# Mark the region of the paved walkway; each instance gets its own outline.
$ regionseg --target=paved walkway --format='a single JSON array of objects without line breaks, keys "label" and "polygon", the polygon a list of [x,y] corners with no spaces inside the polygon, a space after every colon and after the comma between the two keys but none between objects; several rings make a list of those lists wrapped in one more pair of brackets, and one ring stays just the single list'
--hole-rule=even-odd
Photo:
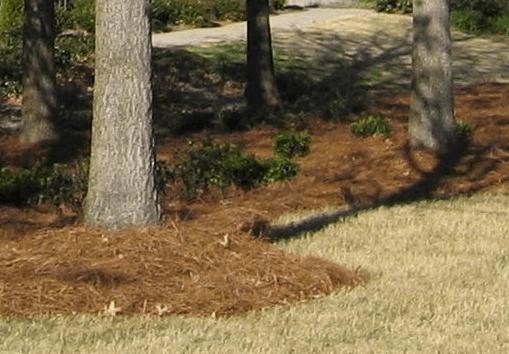
[{"label": "paved walkway", "polygon": [[[220,43],[227,43],[239,41],[245,41],[247,30],[247,25],[245,21],[215,28],[201,28],[157,34],[153,34],[153,46],[159,48],[165,48],[179,46],[195,46]],[[311,27],[324,22],[337,19],[344,18],[344,19],[369,13],[374,13],[370,10],[353,9],[315,8],[307,8],[302,11],[298,11],[279,15],[271,16],[270,22],[272,30],[279,29],[301,29],[307,27]],[[309,1],[307,0],[294,0],[298,2]],[[334,1],[332,0],[323,0],[326,1]]]}]

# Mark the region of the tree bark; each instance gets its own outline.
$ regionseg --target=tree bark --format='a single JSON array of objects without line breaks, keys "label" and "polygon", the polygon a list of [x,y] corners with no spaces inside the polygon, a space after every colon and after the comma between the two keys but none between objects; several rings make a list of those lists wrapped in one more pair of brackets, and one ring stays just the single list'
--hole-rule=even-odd
[{"label": "tree bark", "polygon": [[246,96],[250,107],[256,109],[261,109],[265,107],[277,107],[281,105],[281,99],[278,91],[274,74],[273,56],[271,38],[268,5],[268,0],[248,0],[246,4],[247,8],[247,81]]},{"label": "tree bark", "polygon": [[25,0],[25,18],[23,42],[23,60],[24,66],[23,75],[22,130],[20,134],[20,139],[25,141],[36,142],[56,137],[54,124],[57,105],[56,86],[56,73],[54,57],[54,46],[55,30],[53,1],[39,0]]},{"label": "tree bark", "polygon": [[451,64],[451,45],[449,0],[414,0],[413,41],[413,74],[411,88],[411,97],[409,127],[409,133],[412,146],[417,146],[421,145],[432,149],[441,154],[447,154],[453,150],[456,142],[457,130],[453,107],[453,80]]},{"label": "tree bark", "polygon": [[92,134],[89,187],[84,209],[85,224],[114,229],[160,223],[160,211],[155,184],[155,160],[152,115],[151,56],[150,0],[96,0],[96,54]]}]

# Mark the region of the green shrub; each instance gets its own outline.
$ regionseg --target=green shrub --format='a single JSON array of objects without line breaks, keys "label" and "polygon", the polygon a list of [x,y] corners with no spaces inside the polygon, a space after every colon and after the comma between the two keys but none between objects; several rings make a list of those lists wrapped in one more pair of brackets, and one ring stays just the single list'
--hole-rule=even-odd
[{"label": "green shrub", "polygon": [[454,11],[460,10],[461,11],[470,10],[479,12],[486,17],[496,17],[508,12],[508,0],[453,0],[451,3],[451,9]]},{"label": "green shrub", "polygon": [[308,131],[299,132],[291,131],[280,131],[274,136],[275,141],[273,146],[273,150],[275,154],[283,157],[289,158],[293,158],[295,156],[302,157],[308,155],[310,152],[310,145],[312,142],[312,138]]},{"label": "green shrub", "polygon": [[176,1],[170,0],[153,0],[152,5],[152,26],[154,31],[163,31],[171,29],[171,26],[175,24],[179,21],[189,24],[197,24],[203,21],[204,10],[200,2],[193,2],[185,0],[180,0]]},{"label": "green shrub", "polygon": [[297,164],[293,161],[283,156],[278,156],[261,161],[267,166],[267,172],[263,179],[263,184],[271,184],[277,182],[286,180],[296,176],[299,172],[299,168]]},{"label": "green shrub", "polygon": [[194,200],[211,187],[215,187],[224,190],[231,185],[247,190],[266,184],[287,179],[298,174],[298,166],[292,161],[283,157],[279,157],[263,160],[258,159],[251,155],[242,152],[238,146],[230,143],[218,144],[211,140],[205,140],[198,149],[191,144],[185,159],[177,168],[177,178],[183,181],[185,188],[184,196],[189,201]]},{"label": "green shrub", "polygon": [[91,58],[95,50],[95,36],[85,37],[64,36],[56,38],[55,45],[55,58],[59,72],[64,71],[72,67],[73,62],[82,62]]},{"label": "green shrub", "polygon": [[389,121],[383,117],[377,116],[369,116],[351,123],[350,126],[352,133],[359,136],[365,137],[369,136],[380,135],[386,138],[390,137],[393,133],[392,127]]},{"label": "green shrub", "polygon": [[[199,189],[206,190],[210,185],[224,190],[232,184],[237,185],[245,189],[253,188],[260,183],[266,171],[264,166],[256,160],[253,156],[242,153],[239,147],[231,143],[217,144],[211,140],[205,140],[199,149],[193,149],[192,144],[185,162],[179,166],[181,177],[188,189]],[[249,180],[245,177],[250,176]]]},{"label": "green shrub", "polygon": [[73,0],[70,6],[66,8],[62,6],[55,6],[55,15],[56,27],[59,32],[69,29],[83,29],[93,34],[95,30],[95,0]]},{"label": "green shrub", "polygon": [[24,19],[24,0],[0,0],[0,31],[4,32],[15,31],[21,33],[21,29],[23,25]]},{"label": "green shrub", "polygon": [[504,35],[505,36],[509,36],[509,15],[506,15],[495,18],[489,20],[490,26],[490,32],[494,34]]},{"label": "green shrub", "polygon": [[21,64],[22,52],[22,44],[21,35],[16,34],[11,31],[0,31],[0,89],[3,91],[1,96],[13,93],[17,93],[21,91],[21,84],[22,68]]},{"label": "green shrub", "polygon": [[208,15],[212,18],[210,19],[222,20],[241,21],[245,19],[245,9],[239,1],[231,0],[216,0],[212,8],[208,10]]},{"label": "green shrub", "polygon": [[286,4],[286,0],[274,0],[274,9],[276,10],[280,10],[284,9],[284,8]]},{"label": "green shrub", "polygon": [[452,26],[458,30],[469,33],[479,33],[484,31],[489,28],[489,23],[488,18],[478,11],[472,10],[457,10],[452,13],[451,20]]},{"label": "green shrub", "polygon": [[152,7],[152,24],[154,31],[164,31],[171,30],[172,26],[178,23],[190,24],[199,26],[208,23],[209,21],[224,20],[240,21],[245,19],[245,2],[241,0],[221,0],[211,1],[175,0],[153,0]]},{"label": "green shrub", "polygon": [[88,180],[88,160],[83,160],[76,165],[76,172],[67,172],[67,166],[62,164],[56,164],[49,166],[27,168],[11,169],[4,167],[0,169],[0,200],[10,204],[21,206],[29,204],[51,203],[56,206],[66,204],[75,207],[80,206],[83,199],[86,193]]},{"label": "green shrub", "polygon": [[24,0],[1,0],[0,3],[0,97],[17,92],[21,86],[21,76],[22,70],[21,66],[22,50],[22,30],[24,19]]},{"label": "green shrub", "polygon": [[380,12],[395,13],[411,13],[413,10],[413,0],[376,0],[376,11]]}]

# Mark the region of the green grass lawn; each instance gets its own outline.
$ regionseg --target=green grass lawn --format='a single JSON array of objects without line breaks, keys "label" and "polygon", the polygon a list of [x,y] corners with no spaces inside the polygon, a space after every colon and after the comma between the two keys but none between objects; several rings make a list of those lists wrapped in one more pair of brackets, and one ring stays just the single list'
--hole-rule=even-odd
[{"label": "green grass lawn", "polygon": [[[0,318],[0,353],[290,353],[505,353],[509,348],[509,243],[506,238],[509,233],[509,195],[482,194],[450,200],[427,201],[369,211],[331,225],[318,232],[275,245],[301,253],[324,257],[348,266],[362,265],[362,269],[370,275],[370,280],[364,285],[310,302],[266,309],[228,318],[185,318],[180,316],[131,318],[110,318],[87,315],[71,317],[54,315],[36,318]],[[281,218],[280,223],[298,219],[303,215],[289,215]]]}]

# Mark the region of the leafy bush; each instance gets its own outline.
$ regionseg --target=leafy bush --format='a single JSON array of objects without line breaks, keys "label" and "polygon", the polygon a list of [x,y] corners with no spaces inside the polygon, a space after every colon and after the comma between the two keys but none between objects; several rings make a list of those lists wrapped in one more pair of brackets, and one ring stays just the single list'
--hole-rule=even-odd
[{"label": "leafy bush", "polygon": [[286,180],[296,176],[299,172],[299,168],[297,164],[293,161],[283,156],[278,156],[261,161],[267,167],[267,172],[264,177],[262,181],[265,184],[271,184],[277,182]]},{"label": "leafy bush", "polygon": [[288,158],[292,158],[295,156],[302,157],[308,155],[310,152],[310,145],[312,142],[312,138],[308,131],[299,132],[291,131],[282,131],[278,133],[274,136],[275,141],[273,146],[273,150],[276,155]]},{"label": "leafy bush", "polygon": [[451,3],[451,9],[454,11],[460,10],[461,11],[469,10],[474,11],[481,13],[484,17],[496,17],[508,12],[508,0],[453,0]]},{"label": "leafy bush", "polygon": [[284,8],[286,4],[286,0],[274,0],[274,9],[276,10],[280,10],[284,9]]},{"label": "leafy bush", "polygon": [[193,200],[212,186],[223,190],[232,185],[247,190],[266,184],[287,179],[298,174],[298,166],[292,161],[281,156],[264,160],[257,159],[253,156],[242,152],[238,146],[230,143],[218,144],[211,140],[205,140],[198,150],[191,144],[185,160],[177,168],[178,178],[182,180],[185,186],[185,196],[187,200]]},{"label": "leafy bush", "polygon": [[189,24],[197,24],[202,22],[204,18],[204,10],[201,3],[184,0],[177,1],[165,0],[153,0],[152,7],[152,25],[154,31],[162,31],[169,30],[171,26],[180,21]]},{"label": "leafy bush", "polygon": [[80,206],[83,199],[86,193],[88,180],[88,160],[83,160],[76,165],[76,172],[67,172],[67,166],[62,164],[56,164],[49,166],[27,168],[11,169],[4,167],[0,169],[0,200],[14,205],[21,206],[28,204],[39,204],[45,202],[50,203],[57,206],[62,204],[66,204],[75,207]]},{"label": "leafy bush", "polygon": [[245,10],[242,1],[236,0],[198,1],[186,0],[153,0],[152,7],[152,24],[154,31],[161,31],[170,30],[173,25],[179,22],[188,24],[199,25],[210,20],[232,20],[237,21],[245,19]]},{"label": "leafy bush", "polygon": [[0,92],[1,96],[15,92],[20,87],[21,73],[22,43],[22,30],[24,19],[24,0],[1,0],[0,4]]},{"label": "leafy bush", "polygon": [[506,15],[495,18],[489,20],[490,26],[490,32],[494,34],[509,36],[509,15]]},{"label": "leafy bush", "polygon": [[22,69],[21,65],[22,51],[22,44],[21,35],[16,34],[11,31],[0,31],[0,97],[10,94],[16,94],[21,92],[21,85]]},{"label": "leafy bush", "polygon": [[397,13],[411,13],[413,10],[413,0],[376,0],[376,11],[380,12]]},{"label": "leafy bush", "polygon": [[80,28],[94,34],[95,28],[95,0],[73,0],[70,7],[66,8],[62,6],[55,6],[55,18],[57,30],[60,32],[69,29],[76,29]]},{"label": "leafy bush", "polygon": [[351,123],[350,126],[352,132],[356,135],[364,137],[376,135],[380,135],[386,138],[390,137],[393,133],[392,127],[390,123],[387,119],[379,116],[369,116]]},{"label": "leafy bush", "polygon": [[212,8],[208,10],[209,16],[213,19],[222,20],[241,21],[245,19],[245,10],[239,1],[229,0],[217,0]]},{"label": "leafy bush", "polygon": [[5,32],[11,31],[15,30],[21,33],[21,29],[23,25],[24,19],[24,0],[0,0],[0,31]]},{"label": "leafy bush", "polygon": [[488,29],[489,27],[489,23],[488,18],[478,11],[470,10],[459,10],[453,12],[451,18],[451,22],[454,28],[461,31],[469,33],[479,33]]}]

